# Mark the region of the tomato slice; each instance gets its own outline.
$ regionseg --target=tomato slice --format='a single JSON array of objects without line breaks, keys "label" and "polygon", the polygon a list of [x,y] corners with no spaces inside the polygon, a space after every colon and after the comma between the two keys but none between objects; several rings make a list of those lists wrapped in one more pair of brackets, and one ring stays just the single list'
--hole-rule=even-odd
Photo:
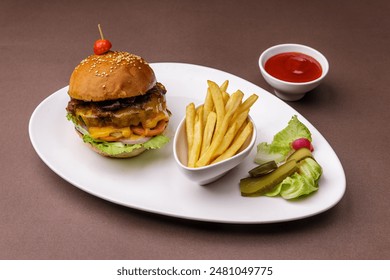
[{"label": "tomato slice", "polygon": [[142,125],[136,126],[132,126],[131,129],[133,132],[135,134],[149,137],[158,135],[162,133],[165,129],[167,125],[167,122],[164,120],[162,120],[158,122],[156,127],[152,128],[154,129],[143,128]]}]

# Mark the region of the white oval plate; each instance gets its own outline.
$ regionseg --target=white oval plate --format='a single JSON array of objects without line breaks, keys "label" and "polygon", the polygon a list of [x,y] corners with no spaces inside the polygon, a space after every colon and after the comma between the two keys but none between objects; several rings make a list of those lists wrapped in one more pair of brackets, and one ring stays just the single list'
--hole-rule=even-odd
[{"label": "white oval plate", "polygon": [[[75,186],[97,197],[128,207],[159,214],[193,220],[226,223],[269,223],[295,220],[315,215],[325,211],[337,204],[343,196],[346,188],[346,180],[343,168],[335,152],[319,131],[294,109],[270,93],[247,81],[226,72],[202,66],[178,63],[151,63],[158,80],[167,87],[167,103],[172,115],[167,134],[172,140],[163,149],[146,152],[135,158],[129,159],[112,159],[103,157],[89,150],[75,132],[72,123],[67,120],[65,108],[69,99],[67,92],[68,87],[64,87],[48,97],[38,105],[31,117],[29,125],[29,133],[32,144],[40,158],[58,175]],[[258,137],[257,142],[272,141],[273,135],[286,126],[291,117],[295,114],[311,130],[315,149],[314,156],[323,168],[323,175],[320,180],[320,188],[316,193],[298,201],[287,201],[281,198],[258,197],[254,198],[242,197],[239,190],[239,179],[247,176],[247,171],[256,165],[252,162],[256,153],[255,148],[248,159],[216,182],[206,186],[200,186],[190,181],[180,172],[174,160],[172,145],[174,132],[180,121],[184,117],[186,105],[193,100],[197,105],[204,100],[207,87],[207,80],[213,80],[219,84],[229,79],[229,93],[239,89],[245,93],[245,98],[254,93],[259,94],[259,99],[252,108],[250,114],[256,123]]]}]

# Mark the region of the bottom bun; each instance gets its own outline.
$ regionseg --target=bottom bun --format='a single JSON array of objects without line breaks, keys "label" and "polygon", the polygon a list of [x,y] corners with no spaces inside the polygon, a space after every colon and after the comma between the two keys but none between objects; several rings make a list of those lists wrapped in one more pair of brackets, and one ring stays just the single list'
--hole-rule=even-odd
[{"label": "bottom bun", "polygon": [[[135,149],[131,152],[125,152],[118,154],[114,155],[108,154],[98,149],[89,143],[86,143],[84,142],[87,146],[95,152],[103,156],[113,158],[129,158],[137,156],[144,152],[146,149],[142,147],[137,149]],[[76,129],[75,129],[78,135],[82,138],[83,138],[83,134],[81,133]]]},{"label": "bottom bun", "polygon": [[142,147],[134,150],[131,152],[126,152],[114,155],[107,154],[88,143],[86,143],[92,150],[101,155],[106,157],[115,158],[129,158],[137,156],[145,151],[146,151],[146,149]]}]

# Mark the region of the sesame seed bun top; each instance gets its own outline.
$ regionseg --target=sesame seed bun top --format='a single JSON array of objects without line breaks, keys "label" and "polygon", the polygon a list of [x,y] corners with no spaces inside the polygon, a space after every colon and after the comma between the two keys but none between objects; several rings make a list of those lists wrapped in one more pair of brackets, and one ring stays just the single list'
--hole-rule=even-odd
[{"label": "sesame seed bun top", "polygon": [[145,94],[149,90],[156,85],[156,78],[152,69],[144,59],[136,55],[125,52],[117,52],[111,51],[102,55],[92,55],[81,61],[79,65],[75,68],[70,78],[68,93],[70,97],[85,101],[102,101],[122,98],[126,98]]}]

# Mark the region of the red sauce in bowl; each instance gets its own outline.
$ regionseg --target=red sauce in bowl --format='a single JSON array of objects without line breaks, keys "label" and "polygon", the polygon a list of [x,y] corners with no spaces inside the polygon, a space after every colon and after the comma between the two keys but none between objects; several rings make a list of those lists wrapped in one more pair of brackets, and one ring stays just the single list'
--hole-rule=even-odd
[{"label": "red sauce in bowl", "polygon": [[317,60],[310,56],[302,53],[296,52],[285,52],[273,56],[267,60],[264,67],[267,72],[274,77],[283,81],[299,83],[312,81],[318,78],[322,75],[322,68],[320,64]]}]

